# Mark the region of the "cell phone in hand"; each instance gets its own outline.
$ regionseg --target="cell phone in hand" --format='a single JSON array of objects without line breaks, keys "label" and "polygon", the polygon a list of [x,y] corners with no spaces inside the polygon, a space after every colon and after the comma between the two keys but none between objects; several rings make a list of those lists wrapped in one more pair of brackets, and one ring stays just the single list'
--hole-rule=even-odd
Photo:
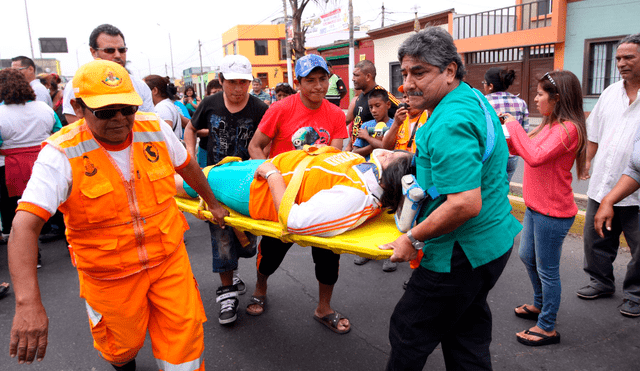
[{"label": "cell phone in hand", "polygon": [[409,109],[409,104],[405,103],[401,103],[398,105],[398,109],[402,108]]}]

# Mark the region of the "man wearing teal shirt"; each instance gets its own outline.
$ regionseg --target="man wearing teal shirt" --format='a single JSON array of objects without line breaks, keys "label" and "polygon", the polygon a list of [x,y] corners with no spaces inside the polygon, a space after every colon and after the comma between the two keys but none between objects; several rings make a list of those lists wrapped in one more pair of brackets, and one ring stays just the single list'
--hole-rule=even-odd
[{"label": "man wearing teal shirt", "polygon": [[441,343],[447,369],[491,370],[490,346],[492,325],[491,314],[486,298],[501,274],[509,258],[514,238],[521,229],[520,223],[510,214],[506,169],[508,150],[497,116],[482,94],[462,82],[465,70],[452,38],[444,29],[429,27],[406,40],[399,48],[398,54],[404,79],[404,90],[409,96],[410,106],[430,111],[429,121],[416,132],[416,178],[423,189],[434,189],[441,195],[423,208],[415,227],[392,243],[383,247],[395,249],[391,261],[409,261],[417,255],[416,246],[424,252],[420,267],[414,271],[405,293],[398,303],[391,318],[389,335],[392,349],[386,370],[422,370],[428,357],[437,345]]}]

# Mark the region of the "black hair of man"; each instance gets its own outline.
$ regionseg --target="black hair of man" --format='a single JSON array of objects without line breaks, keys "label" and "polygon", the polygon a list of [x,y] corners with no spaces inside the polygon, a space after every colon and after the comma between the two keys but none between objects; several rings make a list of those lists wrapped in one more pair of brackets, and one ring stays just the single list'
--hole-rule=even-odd
[{"label": "black hair of man", "polygon": [[355,68],[359,68],[358,69],[365,74],[371,74],[371,75],[375,81],[375,79],[377,72],[375,66],[372,61],[366,60],[365,60],[358,62],[355,66]]},{"label": "black hair of man", "polygon": [[110,36],[121,36],[124,43],[125,38],[122,32],[116,27],[112,25],[108,24],[102,24],[95,28],[91,33],[89,39],[89,46],[94,49],[98,49],[97,39],[102,33],[106,34]]},{"label": "black hair of man", "polygon": [[209,81],[207,85],[206,90],[207,92],[211,90],[212,89],[222,89],[222,85],[221,85],[219,80],[215,79]]},{"label": "black hair of man", "polygon": [[34,69],[34,73],[36,71],[36,67],[34,62],[32,59],[25,56],[19,56],[12,58],[11,61],[14,62],[18,61],[22,67],[31,67]]},{"label": "black hair of man", "polygon": [[436,26],[432,26],[413,34],[402,43],[398,51],[398,59],[401,63],[405,56],[410,56],[418,59],[424,62],[439,68],[442,73],[451,62],[455,62],[457,66],[456,77],[460,81],[464,78],[466,71],[452,37],[448,32],[441,28]]},{"label": "black hair of man", "polygon": [[369,99],[370,100],[376,98],[382,99],[383,102],[388,102],[389,100],[388,92],[386,90],[382,89],[373,89],[369,94],[368,100]]}]

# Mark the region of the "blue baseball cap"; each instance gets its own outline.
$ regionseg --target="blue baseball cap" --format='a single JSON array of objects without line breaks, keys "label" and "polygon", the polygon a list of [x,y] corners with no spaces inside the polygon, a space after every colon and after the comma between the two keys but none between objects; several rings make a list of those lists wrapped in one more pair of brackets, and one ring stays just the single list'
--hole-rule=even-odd
[{"label": "blue baseball cap", "polygon": [[320,67],[330,74],[326,61],[320,56],[316,54],[309,54],[297,60],[295,68],[296,78],[305,77],[315,68]]}]

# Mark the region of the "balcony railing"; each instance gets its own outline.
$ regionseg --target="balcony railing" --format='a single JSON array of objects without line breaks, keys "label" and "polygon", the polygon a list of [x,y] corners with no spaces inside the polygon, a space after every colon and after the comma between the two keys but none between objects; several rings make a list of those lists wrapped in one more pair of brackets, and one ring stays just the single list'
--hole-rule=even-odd
[{"label": "balcony railing", "polygon": [[453,35],[454,39],[464,39],[506,33],[523,30],[542,28],[551,26],[551,18],[552,0],[538,0],[513,6],[496,9],[479,13],[454,17],[453,22]]}]

